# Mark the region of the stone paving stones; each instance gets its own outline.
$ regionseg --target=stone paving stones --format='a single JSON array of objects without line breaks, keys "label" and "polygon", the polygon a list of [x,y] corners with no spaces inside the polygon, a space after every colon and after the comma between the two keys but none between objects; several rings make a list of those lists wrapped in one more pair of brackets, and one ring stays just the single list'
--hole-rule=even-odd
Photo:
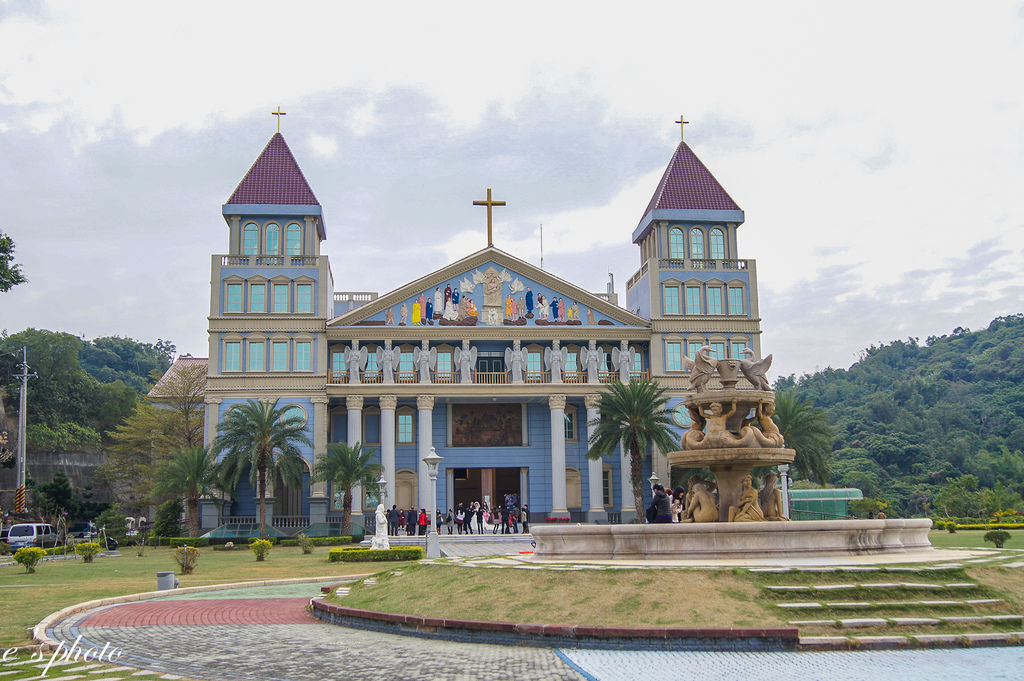
[{"label": "stone paving stones", "polygon": [[823,607],[821,603],[815,602],[799,602],[795,603],[778,603],[777,607],[784,609],[819,609]]},{"label": "stone paving stones", "polygon": [[871,566],[844,566],[841,568],[842,572],[852,573],[867,572],[879,572],[882,568]]},{"label": "stone paving stones", "polygon": [[812,587],[805,585],[789,585],[785,586],[770,586],[766,587],[768,591],[781,592],[810,591]]},{"label": "stone paving stones", "polygon": [[901,585],[897,583],[865,583],[860,585],[862,588],[873,589],[888,589],[899,588]]},{"label": "stone paving stones", "polygon": [[953,645],[959,643],[962,636],[959,634],[915,634],[910,637],[919,643],[925,645]]},{"label": "stone paving stones", "polygon": [[923,617],[895,617],[888,619],[892,624],[898,626],[913,626],[936,625],[940,624],[942,619]]},{"label": "stone paving stones", "polygon": [[786,567],[753,567],[748,570],[752,573],[784,573],[792,571],[792,568]]},{"label": "stone paving stones", "polygon": [[907,645],[910,640],[905,636],[857,636],[852,639],[862,645],[867,645],[873,648],[886,647],[898,647]]},{"label": "stone paving stones", "polygon": [[825,604],[827,607],[841,609],[853,609],[868,608],[872,606],[872,603],[868,602],[829,602]]},{"label": "stone paving stones", "polygon": [[846,590],[857,588],[857,584],[823,584],[819,585],[812,585],[811,588],[816,591],[823,591]]},{"label": "stone paving stones", "polygon": [[885,619],[875,618],[852,618],[850,619],[842,619],[838,620],[840,626],[844,628],[859,628],[872,627],[887,626],[889,622]]}]

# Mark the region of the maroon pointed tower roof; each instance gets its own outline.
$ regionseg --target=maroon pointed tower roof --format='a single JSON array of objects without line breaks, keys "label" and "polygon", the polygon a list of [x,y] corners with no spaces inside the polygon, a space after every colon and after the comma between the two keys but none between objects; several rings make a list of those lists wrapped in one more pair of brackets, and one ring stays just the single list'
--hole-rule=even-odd
[{"label": "maroon pointed tower roof", "polygon": [[638,242],[647,232],[655,219],[706,220],[719,220],[743,223],[743,214],[741,209],[686,143],[681,141],[668,164],[634,233],[634,242]]},{"label": "maroon pointed tower roof", "polygon": [[280,133],[275,133],[226,203],[229,204],[250,204],[305,205],[320,205],[283,137]]}]

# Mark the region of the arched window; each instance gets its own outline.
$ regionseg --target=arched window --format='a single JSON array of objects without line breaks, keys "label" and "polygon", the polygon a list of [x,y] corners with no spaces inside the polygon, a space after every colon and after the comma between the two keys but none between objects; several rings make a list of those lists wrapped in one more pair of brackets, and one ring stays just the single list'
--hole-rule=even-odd
[{"label": "arched window", "polygon": [[725,258],[725,245],[724,234],[722,230],[718,228],[714,228],[711,233],[710,236],[711,258],[718,260]]},{"label": "arched window", "polygon": [[243,229],[243,236],[242,253],[246,255],[254,255],[258,253],[259,241],[259,227],[254,223],[247,223]]},{"label": "arched window", "polygon": [[691,254],[691,258],[696,259],[704,259],[704,242],[703,233],[700,229],[694,228],[690,230]]},{"label": "arched window", "polygon": [[279,253],[280,239],[280,229],[278,225],[270,222],[266,227],[266,239],[265,254],[272,255],[276,255]]},{"label": "arched window", "polygon": [[286,246],[288,255],[301,255],[302,230],[301,226],[296,223],[288,224],[287,231],[287,239]]},{"label": "arched window", "polygon": [[669,232],[669,257],[675,259],[681,259],[685,258],[685,242],[683,230],[678,227],[672,227]]}]

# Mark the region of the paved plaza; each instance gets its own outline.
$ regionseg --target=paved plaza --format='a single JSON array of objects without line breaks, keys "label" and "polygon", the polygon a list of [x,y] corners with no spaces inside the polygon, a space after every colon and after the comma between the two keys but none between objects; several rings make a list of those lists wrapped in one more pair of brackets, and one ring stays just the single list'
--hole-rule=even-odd
[{"label": "paved plaza", "polygon": [[50,632],[53,637],[70,643],[81,634],[83,643],[99,647],[109,643],[126,652],[118,662],[171,675],[223,681],[260,679],[298,681],[329,678],[358,679],[462,679],[484,681],[491,679],[632,681],[667,674],[670,679],[757,679],[761,681],[885,679],[941,681],[945,679],[1024,679],[1024,647],[936,650],[770,653],[654,652],[538,648],[457,643],[351,629],[321,623],[304,612],[309,598],[319,594],[319,584],[308,583],[175,594],[156,599],[116,605],[81,613],[59,623]]}]

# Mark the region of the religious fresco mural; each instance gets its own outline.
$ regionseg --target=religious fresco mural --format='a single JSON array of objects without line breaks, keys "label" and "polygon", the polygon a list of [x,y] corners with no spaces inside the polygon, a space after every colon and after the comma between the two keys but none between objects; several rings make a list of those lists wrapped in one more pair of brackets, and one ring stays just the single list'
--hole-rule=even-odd
[{"label": "religious fresco mural", "polygon": [[518,404],[453,404],[451,408],[452,422],[452,447],[462,447],[523,446],[522,420],[522,406]]},{"label": "religious fresco mural", "polygon": [[406,326],[590,326],[620,324],[580,302],[513,272],[489,263],[430,290],[396,304],[360,324],[365,325]]}]

